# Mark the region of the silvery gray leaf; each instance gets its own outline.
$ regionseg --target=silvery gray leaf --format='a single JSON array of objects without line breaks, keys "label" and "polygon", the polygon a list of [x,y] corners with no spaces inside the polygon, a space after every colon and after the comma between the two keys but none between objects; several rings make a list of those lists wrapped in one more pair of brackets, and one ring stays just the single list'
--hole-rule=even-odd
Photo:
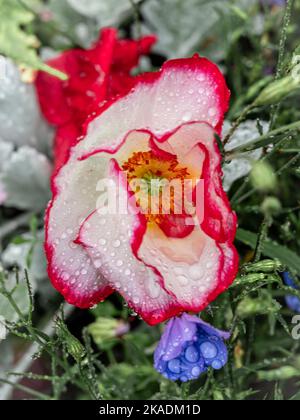
[{"label": "silvery gray leaf", "polygon": [[220,17],[218,10],[224,10],[227,8],[223,1],[217,0],[212,0],[208,2],[205,0],[191,0],[187,1],[177,0],[149,0],[142,5],[142,14],[150,31],[158,35],[158,43],[155,48],[156,51],[170,58],[175,57],[184,57],[189,55],[194,52],[199,50],[200,44],[203,40],[210,33],[210,29],[216,24]]},{"label": "silvery gray leaf", "polygon": [[96,16],[89,17],[78,12],[71,4],[68,0],[49,0],[45,7],[51,14],[55,23],[66,36],[59,34],[53,34],[51,41],[51,46],[58,50],[60,50],[63,45],[65,50],[71,48],[75,43],[85,48],[89,48],[92,42],[97,38],[99,30],[96,23]]},{"label": "silvery gray leaf", "polygon": [[[101,27],[111,25],[115,25],[119,24],[126,15],[134,12],[129,0],[122,0],[124,1],[116,0],[67,0],[70,6],[79,13],[86,17],[95,18]],[[136,4],[141,0],[135,0]]]},{"label": "silvery gray leaf", "polygon": [[[12,369],[14,358],[14,350],[12,344],[12,342],[8,340],[7,340],[0,342],[0,352],[1,356],[0,369],[0,374],[2,374]],[[0,400],[1,398],[1,393],[0,395]]]},{"label": "silvery gray leaf", "polygon": [[8,161],[12,154],[14,148],[12,144],[10,143],[5,142],[0,139],[0,172],[2,171],[4,164]]},{"label": "silvery gray leaf", "polygon": [[[1,178],[1,173],[4,165],[9,159],[13,151],[13,146],[11,143],[7,143],[0,140],[0,176]],[[6,198],[6,194],[4,186],[0,180],[0,206],[4,203]]]},{"label": "silvery gray leaf", "polygon": [[30,83],[24,83],[21,79],[21,74],[17,66],[8,59],[5,59],[5,71],[1,78],[0,89],[0,138],[5,142],[11,143],[18,147],[25,145],[29,145],[43,152],[47,153],[52,139],[52,131],[43,119],[40,112],[35,90],[34,85]]},{"label": "silvery gray leaf", "polygon": [[27,210],[40,211],[44,209],[50,198],[50,189],[49,185],[51,172],[52,168],[50,163],[46,157],[31,147],[24,146],[13,153],[8,161],[4,164],[0,178],[0,184],[2,183],[7,197],[5,201],[5,206],[14,207],[23,210]]},{"label": "silvery gray leaf", "polygon": [[[235,181],[249,174],[252,168],[252,162],[259,160],[262,155],[262,149],[258,149],[251,152],[243,153],[229,163],[225,163],[223,167],[224,177],[223,184],[225,191],[229,191]],[[248,120],[241,124],[224,149],[228,152],[234,148],[245,144],[260,136],[260,134],[258,130],[256,121]],[[225,121],[223,129],[224,138],[230,129],[231,125],[229,121]],[[268,131],[269,123],[262,121],[260,122],[264,132]]]},{"label": "silvery gray leaf", "polygon": [[[19,244],[15,244],[13,243],[9,244],[2,254],[2,262],[5,268],[15,267],[19,268],[20,272],[24,272],[25,269],[28,269],[30,280],[34,282],[43,280],[43,279],[47,278],[47,265],[43,246],[44,240],[44,231],[40,231],[38,234],[38,241],[35,245],[33,251],[31,260],[31,264],[29,268],[27,266],[27,261],[28,255],[30,251],[31,246],[31,242],[26,242]],[[30,233],[22,235],[22,239],[27,240],[31,239]]]}]

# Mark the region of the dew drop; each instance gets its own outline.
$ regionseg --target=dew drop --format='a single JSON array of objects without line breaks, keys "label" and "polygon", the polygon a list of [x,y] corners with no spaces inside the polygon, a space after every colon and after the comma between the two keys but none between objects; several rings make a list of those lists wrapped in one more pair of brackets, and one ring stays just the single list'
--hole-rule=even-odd
[{"label": "dew drop", "polygon": [[197,76],[197,80],[201,82],[205,81],[205,76],[202,74],[201,74]]},{"label": "dew drop", "polygon": [[78,246],[72,241],[69,242],[69,247],[72,249],[74,249]]},{"label": "dew drop", "polygon": [[182,121],[187,122],[191,121],[192,117],[192,115],[189,111],[188,113],[185,113],[182,118]]},{"label": "dew drop", "polygon": [[178,359],[173,359],[168,362],[168,369],[173,373],[180,373],[180,360]]},{"label": "dew drop", "polygon": [[199,354],[195,346],[192,345],[188,347],[187,348],[185,352],[185,357],[188,362],[193,363],[197,362],[199,358]]},{"label": "dew drop", "polygon": [[217,359],[213,361],[212,364],[213,369],[214,369],[218,370],[222,368],[223,366],[222,362],[219,360]]},{"label": "dew drop", "polygon": [[179,283],[183,286],[187,285],[188,284],[188,280],[185,276],[181,275],[182,276],[178,276],[177,279]]},{"label": "dew drop", "polygon": [[199,267],[194,265],[189,268],[189,274],[190,276],[193,280],[197,280],[199,277]]},{"label": "dew drop", "polygon": [[116,240],[115,242],[114,240],[113,246],[116,248],[120,247],[121,244],[120,240]]},{"label": "dew drop", "polygon": [[216,115],[217,111],[215,108],[211,108],[208,110],[208,114],[210,117],[214,117]]},{"label": "dew drop", "polygon": [[195,377],[195,378],[199,376],[201,372],[201,369],[197,366],[195,367],[193,367],[191,371],[193,377]]},{"label": "dew drop", "polygon": [[205,359],[212,359],[217,356],[218,351],[215,345],[209,342],[205,342],[200,345],[200,349],[202,354]]}]

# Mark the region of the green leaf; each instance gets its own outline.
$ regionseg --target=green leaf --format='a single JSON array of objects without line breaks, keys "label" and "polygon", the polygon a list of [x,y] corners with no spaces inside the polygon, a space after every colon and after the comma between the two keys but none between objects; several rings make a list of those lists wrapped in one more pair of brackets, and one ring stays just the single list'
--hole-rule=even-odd
[{"label": "green leaf", "polygon": [[[275,259],[277,259],[290,270],[297,272],[300,276],[300,258],[297,254],[283,246],[273,241],[268,240],[264,242],[263,250],[263,254],[268,257]],[[249,246],[253,249],[255,249],[257,241],[257,234],[248,231],[243,229],[238,229],[236,239],[241,242]]]},{"label": "green leaf", "polygon": [[19,64],[24,65],[30,68],[45,71],[63,80],[67,80],[67,76],[63,73],[43,63],[38,56],[36,49],[39,45],[39,42],[35,35],[28,33],[28,27],[34,19],[34,14],[19,0],[0,0],[0,53],[10,58]]},{"label": "green leaf", "polygon": [[249,152],[257,149],[263,147],[265,147],[271,144],[276,144],[286,136],[291,133],[295,131],[300,131],[300,121],[297,121],[290,124],[282,126],[274,130],[260,136],[246,143],[240,145],[230,150],[229,154],[235,154]]},{"label": "green leaf", "polygon": [[244,298],[237,306],[237,313],[240,318],[243,319],[258,315],[275,314],[279,312],[282,306],[275,300],[270,297],[265,293],[261,293],[258,298],[253,299],[249,297]]},{"label": "green leaf", "polygon": [[31,239],[27,239],[23,237],[19,236],[17,237],[15,237],[11,242],[11,244],[16,245],[21,245],[31,243],[32,241]]},{"label": "green leaf", "polygon": [[92,314],[96,317],[94,318],[104,317],[108,317],[112,318],[116,316],[120,315],[120,311],[117,309],[115,305],[108,301],[104,301],[97,305],[95,308],[91,309]]},{"label": "green leaf", "polygon": [[257,374],[259,380],[267,381],[286,380],[294,378],[300,376],[300,371],[294,367],[292,366],[284,366],[277,369],[272,370],[268,371],[259,371]]}]

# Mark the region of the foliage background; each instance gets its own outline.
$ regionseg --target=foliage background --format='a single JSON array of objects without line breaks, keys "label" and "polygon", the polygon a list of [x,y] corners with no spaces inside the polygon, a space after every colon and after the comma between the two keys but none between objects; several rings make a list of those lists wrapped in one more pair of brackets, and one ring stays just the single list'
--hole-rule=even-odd
[{"label": "foliage background", "polygon": [[[300,297],[300,291],[285,287],[278,273],[286,267],[296,276],[300,274],[300,192],[299,188],[300,126],[299,91],[289,88],[279,101],[263,101],[246,115],[244,111],[274,79],[284,77],[291,69],[292,58],[300,48],[299,35],[300,1],[285,1],[251,0],[40,0],[0,0],[0,52],[5,58],[6,77],[0,82],[0,186],[6,190],[7,198],[0,210],[0,247],[1,254],[0,319],[9,332],[7,338],[0,343],[0,399],[14,398],[53,399],[211,399],[299,399],[300,357],[300,341],[294,340],[291,335],[293,313],[286,306],[284,296],[288,293]],[[108,25],[118,26],[121,35],[135,37],[143,33],[155,33],[159,40],[151,57],[142,61],[139,71],[154,71],[168,58],[185,57],[197,52],[217,62],[223,71],[232,92],[232,101],[226,128],[241,115],[248,119],[236,132],[231,148],[242,147],[233,154],[228,151],[224,163],[225,180],[233,206],[239,217],[237,244],[242,263],[251,262],[255,253],[256,263],[241,269],[240,277],[233,287],[213,303],[202,315],[216,327],[233,331],[229,345],[230,359],[227,367],[218,373],[210,371],[193,383],[180,385],[166,381],[152,368],[152,358],[162,327],[150,328],[138,319],[117,295],[90,311],[80,311],[63,303],[48,281],[43,246],[43,212],[50,195],[51,153],[52,129],[42,120],[32,84],[32,69],[51,71],[42,61],[74,46],[88,47],[97,36],[99,29]],[[245,144],[254,139],[252,155],[241,155]],[[254,271],[254,276],[245,276],[247,270]],[[259,159],[264,165],[258,166],[252,162]]]}]

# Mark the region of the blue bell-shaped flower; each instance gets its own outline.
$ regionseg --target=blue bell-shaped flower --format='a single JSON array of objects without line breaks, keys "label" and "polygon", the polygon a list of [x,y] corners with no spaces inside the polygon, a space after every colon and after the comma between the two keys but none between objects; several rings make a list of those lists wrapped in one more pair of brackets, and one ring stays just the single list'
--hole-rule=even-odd
[{"label": "blue bell-shaped flower", "polygon": [[216,329],[201,320],[199,317],[184,314],[180,317],[172,318],[166,326],[154,356],[154,365],[157,371],[167,378],[173,381],[179,380],[184,383],[189,380],[196,379],[210,367],[214,369],[221,369],[227,362],[228,358],[227,349],[224,340],[229,338],[230,334]]}]

